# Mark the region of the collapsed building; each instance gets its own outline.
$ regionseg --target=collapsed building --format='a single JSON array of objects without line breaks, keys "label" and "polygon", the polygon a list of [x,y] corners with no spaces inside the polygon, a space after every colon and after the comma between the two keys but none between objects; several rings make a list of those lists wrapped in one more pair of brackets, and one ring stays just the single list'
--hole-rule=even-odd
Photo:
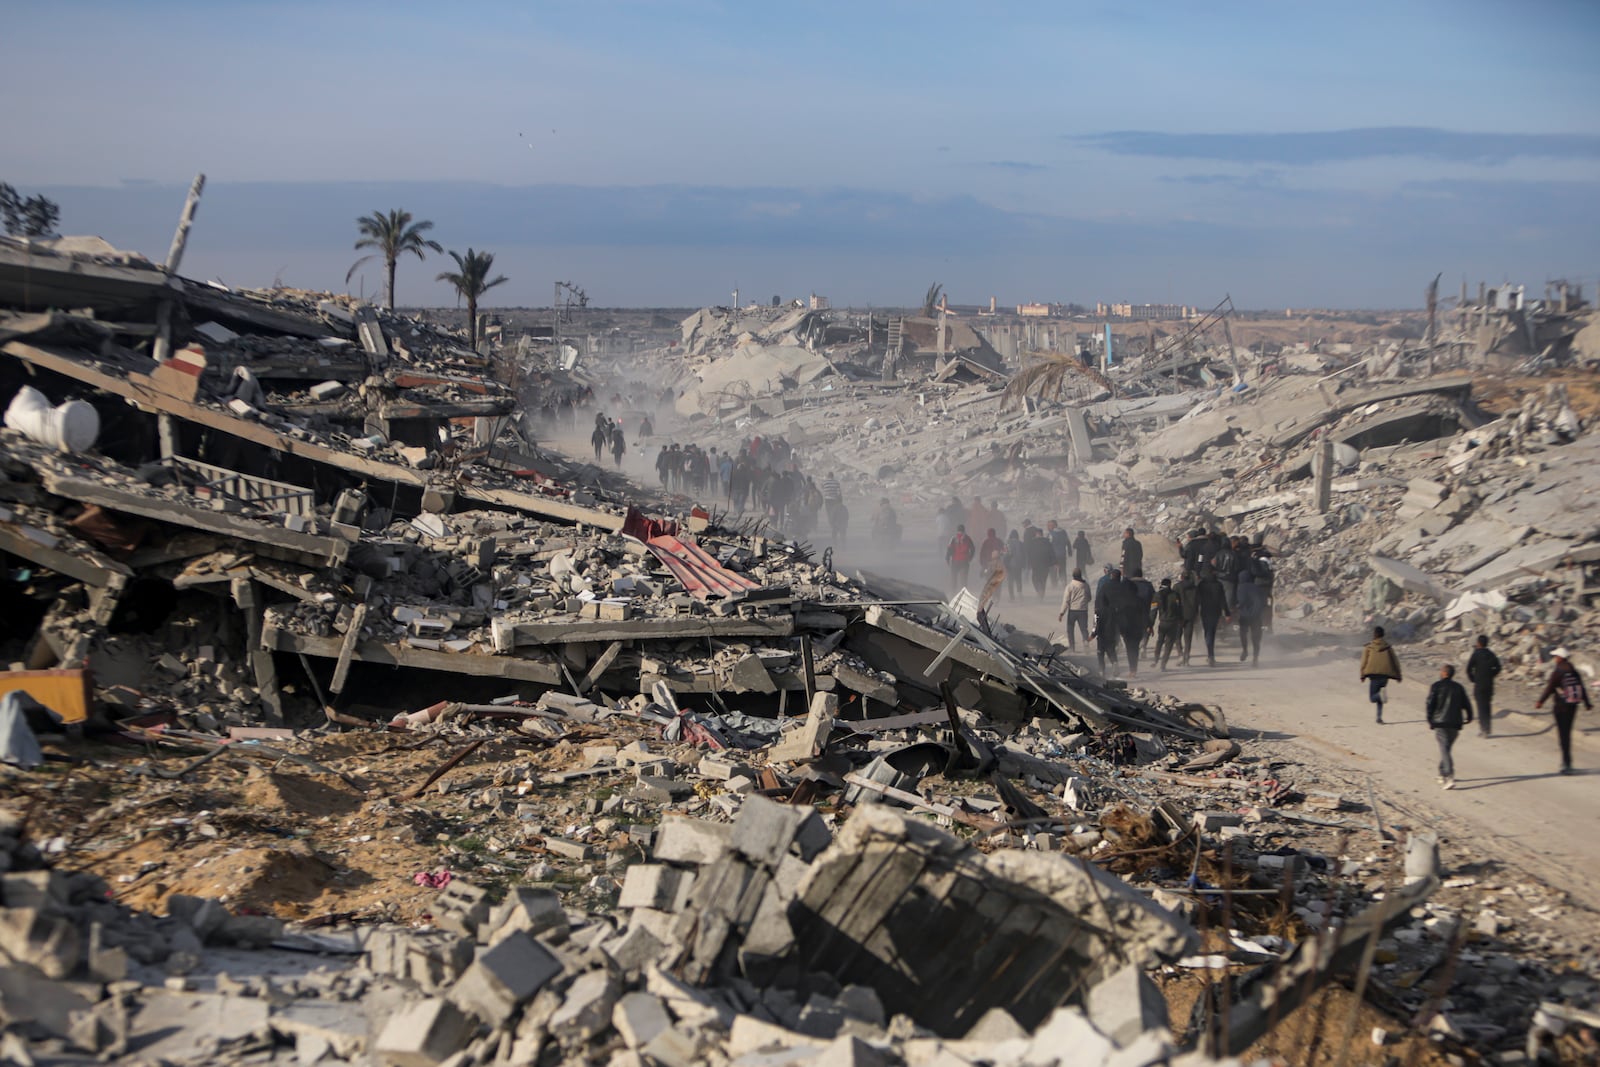
[{"label": "collapsed building", "polygon": [[[0,548],[10,560],[7,699],[0,725],[16,803],[0,823],[0,1054],[19,1063],[87,1056],[190,1062],[512,1063],[516,1062],[781,1063],[1197,1063],[1242,1053],[1321,987],[1358,974],[1405,1012],[1443,1019],[1431,990],[1389,978],[1454,963],[1455,905],[1434,905],[1442,880],[1432,840],[1386,829],[1373,803],[1293,783],[1231,738],[1223,712],[1089,679],[1040,638],[997,624],[970,593],[952,598],[873,574],[843,575],[795,540],[676,501],[659,502],[539,445],[513,423],[517,399],[449,332],[338,297],[205,286],[100,246],[0,244],[5,431],[0,431]],[[873,441],[876,471],[840,456],[840,468],[912,494],[915,420],[840,411],[823,374],[893,402],[891,344],[875,367],[829,349],[878,342],[833,334],[807,310],[746,355],[797,361],[737,399],[703,372],[697,422],[790,419],[798,440]],[[934,472],[1030,485],[1049,468],[941,424],[999,403],[997,360],[941,334],[918,376],[944,391],[918,403],[942,436]],[[1039,411],[1003,431],[1034,439],[1059,418],[1062,464],[1088,491],[1119,476],[1112,411]],[[1528,1025],[1526,997],[1476,1026],[1464,1010],[1422,1042],[1519,1044]],[[1152,976],[1205,985],[1191,1017],[1175,1021]],[[1531,1036],[1541,1049],[1586,1020],[1552,1001]],[[359,913],[338,903],[378,878],[405,884]],[[1365,859],[1315,833],[1366,834]],[[148,805],[161,821],[135,828],[120,816]],[[128,849],[158,857],[121,870]],[[149,792],[114,799],[130,778]]]}]

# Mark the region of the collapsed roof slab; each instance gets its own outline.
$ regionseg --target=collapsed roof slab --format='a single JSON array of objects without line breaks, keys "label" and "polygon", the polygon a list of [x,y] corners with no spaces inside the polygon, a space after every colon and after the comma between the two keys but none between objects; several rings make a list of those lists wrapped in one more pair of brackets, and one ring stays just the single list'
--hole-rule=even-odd
[{"label": "collapsed roof slab", "polygon": [[[465,675],[511,679],[555,686],[563,683],[562,669],[554,662],[517,656],[496,656],[464,652],[458,653],[417,648],[374,640],[357,641],[350,657],[353,661],[392,667],[405,667]],[[262,628],[262,647],[271,651],[298,653],[336,661],[340,659],[344,644],[343,637],[317,637],[293,633],[268,621]]]},{"label": "collapsed roof slab", "polygon": [[163,497],[150,497],[114,488],[98,481],[63,475],[50,470],[41,470],[41,479],[47,491],[57,496],[164,523],[221,535],[233,540],[245,542],[262,555],[313,566],[331,566],[344,562],[350,543],[338,537],[326,537],[294,531],[265,521],[228,513],[185,507]]},{"label": "collapsed roof slab", "polygon": [[[13,341],[0,348],[0,352],[127,400],[144,409],[173,416],[184,421],[314,463],[320,463],[365,479],[424,489],[431,483],[422,473],[277,432],[261,424],[235,416],[228,412],[189,402],[99,369],[86,355]],[[515,490],[465,484],[457,488],[458,499],[478,501],[563,522],[581,524],[612,532],[620,530],[624,517]]]}]

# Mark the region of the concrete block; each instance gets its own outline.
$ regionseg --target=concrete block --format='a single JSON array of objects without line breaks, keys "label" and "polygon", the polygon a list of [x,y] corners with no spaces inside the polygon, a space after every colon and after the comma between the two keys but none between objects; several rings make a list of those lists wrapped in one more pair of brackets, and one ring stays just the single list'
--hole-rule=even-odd
[{"label": "concrete block", "polygon": [[1437,835],[1431,832],[1420,831],[1411,833],[1407,840],[1404,867],[1405,876],[1408,883],[1439,875],[1441,868]]},{"label": "concrete block", "polygon": [[605,942],[600,948],[613,959],[621,970],[628,973],[636,972],[657,961],[673,942],[671,938],[663,938],[647,927],[630,925],[626,930]]},{"label": "concrete block", "polygon": [[498,1025],[563,969],[561,962],[545,947],[526,933],[518,932],[508,936],[480,953],[451,990],[449,999],[460,1008],[493,1025]]},{"label": "concrete block", "polygon": [[545,837],[544,842],[544,847],[548,852],[561,857],[574,860],[587,860],[590,856],[589,846],[583,843],[556,837]]},{"label": "concrete block", "polygon": [[491,907],[485,890],[458,879],[452,881],[441,890],[437,899],[437,924],[439,928],[469,936],[475,936],[478,927],[486,921]]},{"label": "concrete block", "polygon": [[715,823],[684,816],[667,816],[661,823],[654,842],[653,855],[655,859],[668,863],[703,864],[714,861],[726,850],[732,835],[731,824]]},{"label": "concrete block", "polygon": [[1021,1059],[1028,1064],[1044,1064],[1054,1062],[1063,1057],[1063,1051],[1071,1050],[1070,1063],[1091,1065],[1100,1064],[1115,1051],[1115,1046],[1099,1032],[1078,1007],[1058,1007],[1035,1031],[1028,1049]]},{"label": "concrete block", "polygon": [[558,943],[565,938],[569,923],[559,894],[552,890],[527,887],[514,887],[491,915],[488,926],[492,933],[489,940],[493,942],[517,932],[524,932],[533,936],[547,935],[553,943]]},{"label": "concrete block", "polygon": [[696,770],[703,777],[714,780],[727,781],[736,776],[747,775],[751,773],[748,767],[742,764],[722,758],[709,755],[701,759]]},{"label": "concrete block", "polygon": [[656,1036],[640,1050],[647,1062],[658,1067],[700,1067],[705,1061],[694,1038],[679,1028],[669,1028]]},{"label": "concrete block", "polygon": [[82,940],[76,926],[66,918],[49,914],[39,909],[9,907],[0,912],[0,951],[15,961],[32,965],[50,979],[65,979],[76,969],[82,957]]},{"label": "concrete block", "polygon": [[731,844],[735,851],[774,870],[793,845],[807,862],[823,850],[832,840],[832,835],[813,807],[781,804],[762,796],[752,795],[745,800],[734,823]]},{"label": "concrete block", "polygon": [[566,1045],[571,1046],[582,1044],[599,1033],[609,1025],[612,1012],[618,999],[618,985],[613,976],[605,970],[591,970],[579,976],[568,989],[561,1005],[550,1019],[549,1028],[552,1035]]},{"label": "concrete block", "polygon": [[324,401],[334,399],[346,391],[345,385],[337,381],[326,381],[310,387],[309,392],[314,401]]},{"label": "concrete block", "polygon": [[820,692],[814,695],[805,721],[798,729],[788,732],[769,752],[769,761],[774,762],[787,762],[808,760],[819,754],[827,742],[837,716],[839,700],[836,694]]},{"label": "concrete block", "polygon": [[1193,814],[1193,823],[1195,827],[1203,832],[1215,832],[1227,827],[1241,826],[1243,821],[1243,816],[1237,813],[1213,811],[1198,811]]},{"label": "concrete block", "polygon": [[1088,1017],[1096,1029],[1107,1036],[1118,1046],[1128,1046],[1143,1032],[1157,1030],[1165,1032],[1168,1021],[1168,1009],[1165,999],[1154,982],[1140,967],[1128,966],[1116,972],[1093,987],[1087,997]]},{"label": "concrete block", "polygon": [[662,864],[637,864],[628,868],[618,901],[618,907],[631,908],[645,908],[669,911],[679,911],[686,901],[694,879],[694,873]]},{"label": "concrete block", "polygon": [[1004,1008],[994,1007],[989,1009],[972,1025],[962,1039],[969,1042],[996,1043],[1029,1037],[1027,1032]]},{"label": "concrete block", "polygon": [[375,1042],[375,1052],[378,1059],[389,1067],[433,1067],[454,1054],[465,1046],[473,1030],[472,1021],[449,1001],[442,998],[431,998],[400,1010],[391,1015]]},{"label": "concrete block", "polygon": [[672,1027],[671,1019],[660,999],[650,994],[642,992],[632,992],[621,997],[613,1009],[612,1023],[630,1049],[639,1049]]}]

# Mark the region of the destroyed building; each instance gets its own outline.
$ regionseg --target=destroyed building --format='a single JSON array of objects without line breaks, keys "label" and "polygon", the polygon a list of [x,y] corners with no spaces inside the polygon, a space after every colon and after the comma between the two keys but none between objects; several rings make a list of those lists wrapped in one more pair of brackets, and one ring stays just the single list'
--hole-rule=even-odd
[{"label": "destroyed building", "polygon": [[[1328,983],[1360,975],[1392,1013],[1425,1020],[1405,1041],[1450,1049],[1576,1047],[1592,1018],[1556,1000],[1563,974],[1532,968],[1517,998],[1467,995],[1448,1013],[1410,972],[1454,966],[1460,917],[1429,835],[1384,826],[1377,805],[1334,783],[1299,782],[1231,737],[1224,712],[1088,677],[1046,640],[998,623],[981,600],[840,570],[804,543],[689,501],[649,495],[543,447],[515,423],[519,398],[451,332],[326,293],[224,290],[84,241],[0,243],[1,547],[9,563],[8,699],[0,712],[9,800],[0,812],[0,1060],[95,1056],[181,1063],[615,1063],[1200,1064],[1244,1053]],[[1587,441],[1556,393],[1496,425],[1457,380],[1330,385],[1287,374],[1245,392],[1206,385],[1179,393],[1113,379],[1117,396],[1001,414],[1006,368],[989,347],[937,318],[854,325],[807,307],[750,322],[707,310],[684,324],[678,414],[712,437],[775,426],[865,490],[933,504],[954,487],[1021,496],[1068,481],[1104,515],[1161,500],[1173,528],[1197,514],[1272,526],[1314,581],[1339,532],[1375,517],[1305,508],[1310,491],[1339,494],[1365,463],[1436,463],[1453,481],[1366,487],[1417,525],[1372,562],[1410,610],[1456,600],[1402,569],[1421,543],[1467,580],[1500,559],[1442,539],[1469,522],[1527,526],[1569,553],[1594,537],[1492,480],[1563,438],[1579,464]],[[1127,453],[1146,426],[1168,455]],[[1489,922],[1488,952],[1517,936]],[[1200,991],[1180,1016],[1165,996]]]}]

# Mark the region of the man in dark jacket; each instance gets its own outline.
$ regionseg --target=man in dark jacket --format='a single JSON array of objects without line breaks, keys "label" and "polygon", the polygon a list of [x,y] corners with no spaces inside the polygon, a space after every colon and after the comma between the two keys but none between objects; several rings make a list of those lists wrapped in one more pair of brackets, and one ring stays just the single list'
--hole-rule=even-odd
[{"label": "man in dark jacket", "polygon": [[1477,710],[1480,736],[1486,738],[1492,734],[1493,695],[1496,678],[1503,668],[1498,658],[1489,648],[1487,636],[1479,636],[1467,664],[1467,675],[1473,686],[1473,694]]},{"label": "man in dark jacket", "polygon": [[1441,666],[1439,680],[1430,687],[1426,704],[1426,715],[1429,726],[1433,731],[1440,751],[1439,782],[1447,790],[1455,788],[1455,781],[1452,748],[1464,725],[1472,721],[1473,715],[1466,691],[1454,678],[1455,668],[1452,664]]},{"label": "man in dark jacket", "polygon": [[1072,543],[1076,566],[1086,575],[1091,573],[1090,569],[1094,561],[1090,545],[1085,532],[1080,530]]},{"label": "man in dark jacket", "polygon": [[1024,544],[1024,551],[1033,587],[1041,600],[1045,597],[1048,580],[1054,561],[1054,550],[1048,537],[1036,527],[1029,527]]},{"label": "man in dark jacket", "polygon": [[1125,575],[1130,575],[1137,571],[1142,570],[1142,543],[1135,538],[1133,529],[1129,527],[1124,530],[1124,535],[1121,545],[1121,554],[1122,570]]},{"label": "man in dark jacket", "polygon": [[1256,582],[1254,574],[1247,570],[1240,574],[1237,584],[1235,610],[1239,628],[1241,647],[1240,662],[1251,658],[1253,666],[1259,662],[1261,639],[1266,610],[1266,596],[1264,590]]},{"label": "man in dark jacket", "polygon": [[1239,539],[1235,536],[1220,545],[1212,560],[1218,579],[1224,588],[1228,613],[1232,613],[1236,606],[1236,591],[1238,567],[1238,556],[1236,545]]},{"label": "man in dark jacket", "polygon": [[1555,665],[1547,685],[1534,706],[1538,708],[1548,699],[1553,698],[1553,710],[1562,757],[1561,775],[1572,774],[1571,738],[1577,705],[1580,700],[1588,710],[1592,710],[1592,705],[1582,676],[1572,664],[1567,650],[1563,647],[1553,650],[1551,654]]},{"label": "man in dark jacket", "polygon": [[1197,574],[1199,570],[1209,559],[1215,548],[1203,527],[1198,527],[1191,531],[1183,549],[1184,569]]},{"label": "man in dark jacket", "polygon": [[1124,576],[1121,589],[1122,602],[1119,612],[1122,637],[1129,663],[1129,677],[1136,677],[1141,647],[1150,628],[1155,588],[1143,577],[1142,570],[1135,568],[1131,577]]},{"label": "man in dark jacket", "polygon": [[1183,629],[1183,604],[1179,591],[1173,587],[1170,578],[1163,578],[1156,595],[1155,609],[1157,641],[1153,657],[1160,665],[1161,671],[1166,671],[1172,653],[1177,646]]},{"label": "man in dark jacket", "polygon": [[1176,589],[1181,601],[1182,609],[1182,652],[1181,665],[1186,667],[1190,665],[1191,650],[1195,627],[1199,617],[1198,598],[1198,582],[1196,570],[1186,570],[1180,579]]},{"label": "man in dark jacket", "polygon": [[1116,660],[1117,642],[1121,633],[1122,583],[1121,572],[1110,568],[1097,585],[1094,603],[1096,618],[1095,640],[1100,673],[1104,676],[1106,672],[1106,656],[1110,655],[1114,667]]},{"label": "man in dark jacket", "polygon": [[1205,641],[1208,666],[1216,667],[1215,650],[1216,635],[1219,621],[1229,614],[1223,585],[1216,575],[1215,568],[1207,564],[1197,584],[1197,607]]}]

